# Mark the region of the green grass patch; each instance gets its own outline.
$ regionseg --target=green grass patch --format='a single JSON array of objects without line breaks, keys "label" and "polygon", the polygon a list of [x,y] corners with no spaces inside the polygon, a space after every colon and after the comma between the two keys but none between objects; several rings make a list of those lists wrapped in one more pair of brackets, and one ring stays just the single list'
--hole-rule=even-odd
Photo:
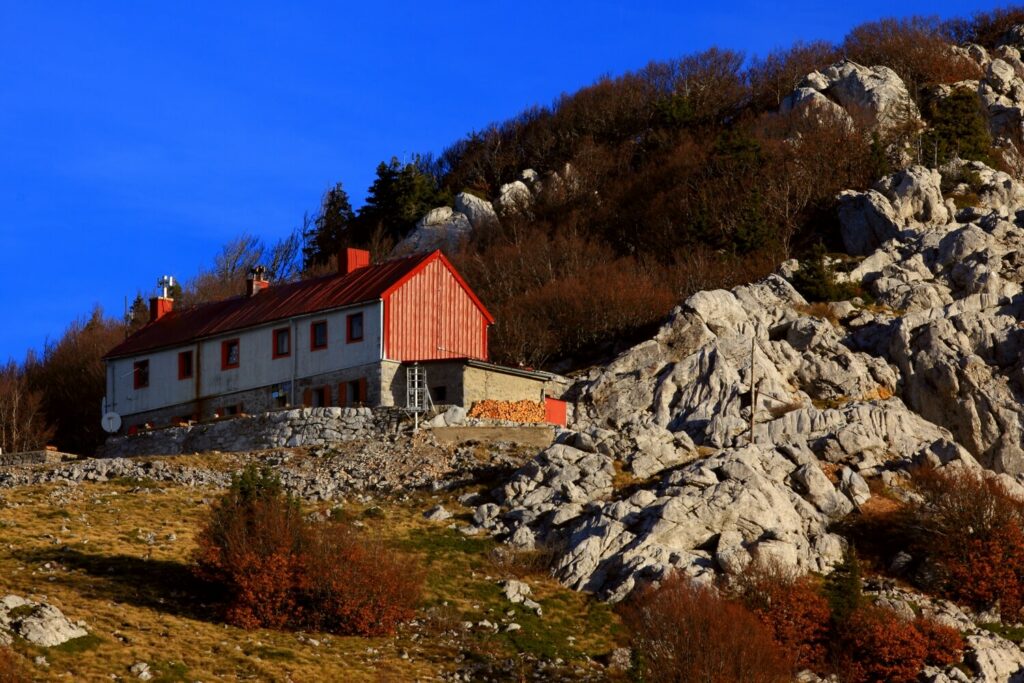
[{"label": "green grass patch", "polygon": [[263,659],[279,661],[292,661],[296,659],[295,653],[291,650],[262,646],[255,649],[252,653]]},{"label": "green grass patch", "polygon": [[54,651],[69,654],[75,654],[84,652],[98,647],[104,643],[103,639],[93,634],[89,634],[67,641],[64,643],[50,648],[50,651]]},{"label": "green grass patch", "polygon": [[385,512],[381,507],[377,506],[373,506],[366,509],[362,513],[365,518],[374,519],[381,519],[385,517]]},{"label": "green grass patch", "polygon": [[980,627],[994,634],[1018,644],[1024,643],[1024,626],[1010,626],[997,622],[979,624]]},{"label": "green grass patch", "polygon": [[180,661],[165,661],[151,664],[150,669],[153,676],[151,680],[155,683],[177,683],[189,681],[188,669],[184,662]]},{"label": "green grass patch", "polygon": [[9,610],[8,615],[12,621],[17,621],[29,616],[35,611],[35,607],[32,605],[21,605]]}]

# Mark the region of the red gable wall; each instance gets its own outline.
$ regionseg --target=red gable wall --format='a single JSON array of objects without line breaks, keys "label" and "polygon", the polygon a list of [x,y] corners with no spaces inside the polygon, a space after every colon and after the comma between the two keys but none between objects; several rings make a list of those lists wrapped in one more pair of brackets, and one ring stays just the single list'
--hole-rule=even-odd
[{"label": "red gable wall", "polygon": [[443,255],[438,251],[433,256],[384,294],[384,319],[385,357],[394,360],[404,361],[452,358],[471,358],[484,360],[488,358],[487,325],[494,320]]}]

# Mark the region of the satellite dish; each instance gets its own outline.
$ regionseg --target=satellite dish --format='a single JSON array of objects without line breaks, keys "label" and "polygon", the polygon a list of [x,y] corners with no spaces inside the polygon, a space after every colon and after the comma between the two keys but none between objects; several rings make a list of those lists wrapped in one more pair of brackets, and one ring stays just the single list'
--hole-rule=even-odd
[{"label": "satellite dish", "polygon": [[115,412],[111,411],[104,414],[102,420],[102,426],[105,431],[109,433],[116,433],[121,427],[122,421],[120,415]]}]

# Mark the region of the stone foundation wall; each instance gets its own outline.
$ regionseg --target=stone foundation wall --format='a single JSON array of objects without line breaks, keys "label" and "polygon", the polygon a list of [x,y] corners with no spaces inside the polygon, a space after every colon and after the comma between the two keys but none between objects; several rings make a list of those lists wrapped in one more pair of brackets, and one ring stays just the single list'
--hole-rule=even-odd
[{"label": "stone foundation wall", "polygon": [[238,452],[282,447],[319,446],[332,442],[366,438],[382,437],[395,431],[404,414],[394,409],[346,408],[331,407],[284,410],[259,415],[228,418],[213,422],[180,427],[171,427],[144,432],[131,436],[115,436],[110,438],[97,454],[101,457],[129,457],[134,456],[187,454],[207,451]]}]

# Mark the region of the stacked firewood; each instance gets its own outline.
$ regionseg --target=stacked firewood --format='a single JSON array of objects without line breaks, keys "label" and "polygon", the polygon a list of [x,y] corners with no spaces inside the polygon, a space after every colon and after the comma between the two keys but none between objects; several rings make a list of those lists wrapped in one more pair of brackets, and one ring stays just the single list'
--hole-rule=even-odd
[{"label": "stacked firewood", "polygon": [[528,400],[514,401],[483,400],[474,403],[469,412],[469,417],[529,423],[542,422],[546,419],[545,407],[543,403]]}]

